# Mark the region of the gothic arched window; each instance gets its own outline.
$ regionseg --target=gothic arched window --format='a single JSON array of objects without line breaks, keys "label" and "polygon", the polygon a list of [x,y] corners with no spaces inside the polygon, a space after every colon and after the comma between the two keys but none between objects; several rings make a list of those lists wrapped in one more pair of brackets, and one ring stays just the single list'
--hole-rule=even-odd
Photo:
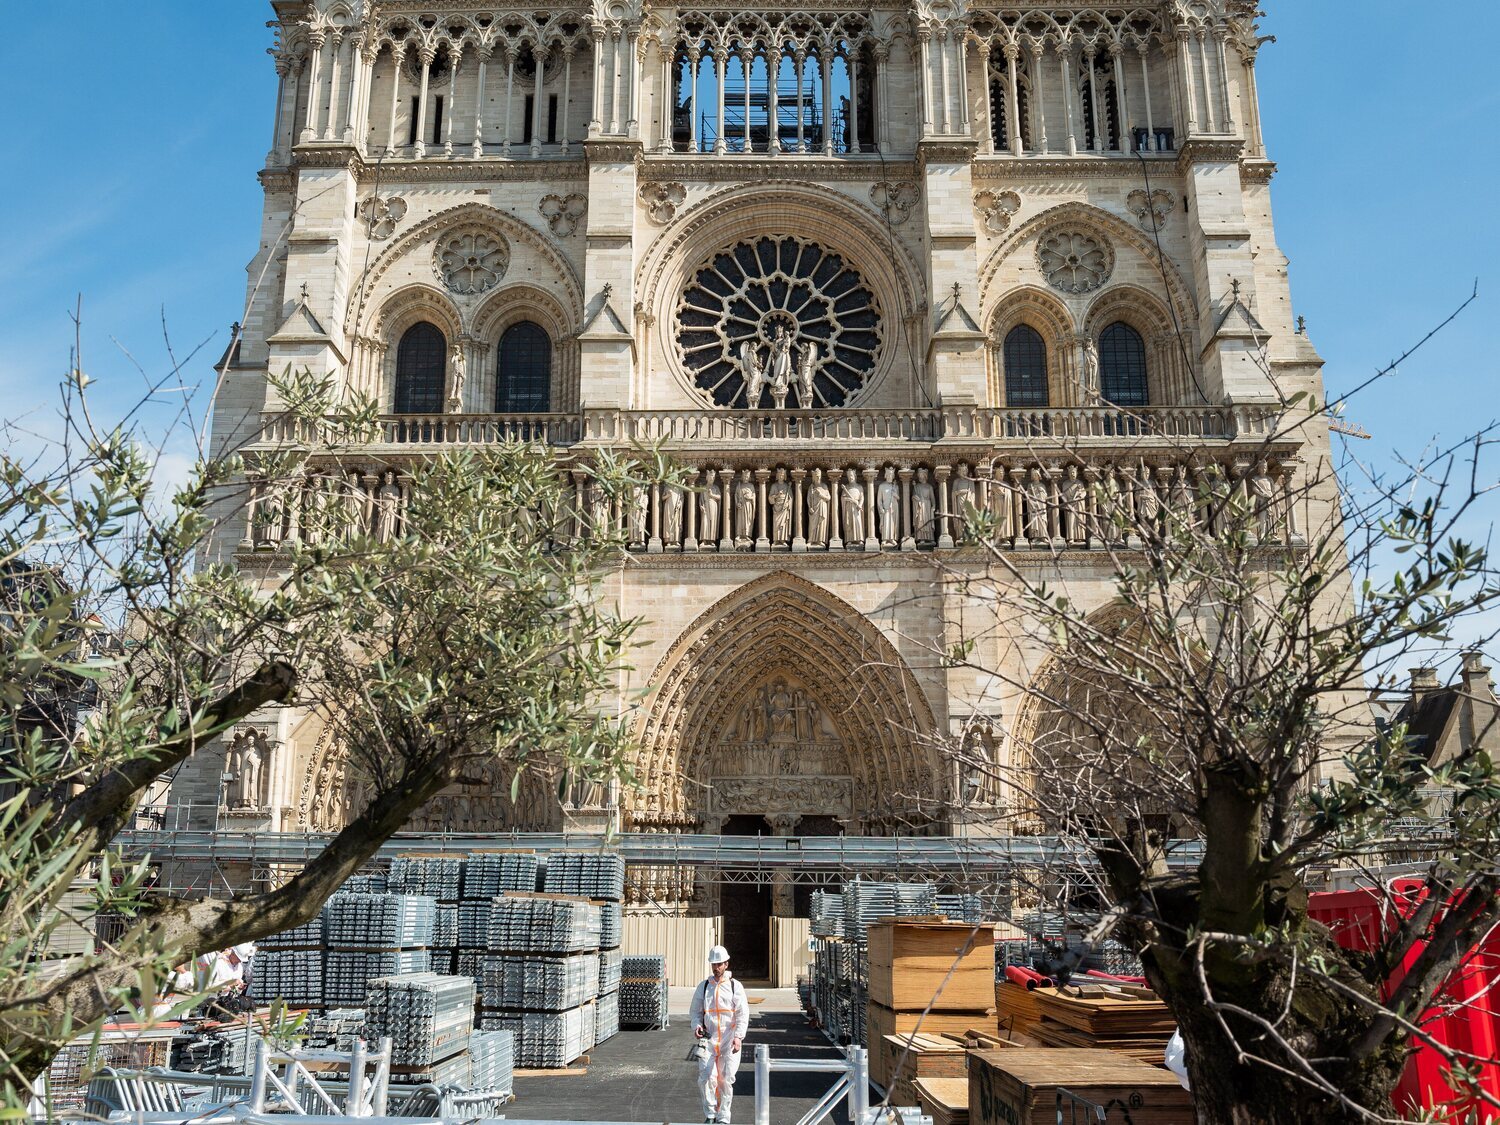
[{"label": "gothic arched window", "polygon": [[523,321],[509,327],[501,337],[498,356],[495,410],[501,413],[540,413],[550,411],[551,357],[551,341],[545,330],[533,322]]},{"label": "gothic arched window", "polygon": [[393,412],[400,414],[436,413],[442,411],[445,377],[446,341],[442,331],[424,320],[413,325],[402,335],[397,350]]},{"label": "gothic arched window", "polygon": [[1032,326],[1021,324],[1012,329],[1005,338],[1003,352],[1006,403],[1007,407],[1042,408],[1049,406],[1046,346],[1041,336]]},{"label": "gothic arched window", "polygon": [[1115,322],[1104,329],[1099,339],[1100,394],[1108,402],[1121,407],[1143,407],[1149,405],[1149,395],[1145,347],[1141,334],[1124,322]]}]

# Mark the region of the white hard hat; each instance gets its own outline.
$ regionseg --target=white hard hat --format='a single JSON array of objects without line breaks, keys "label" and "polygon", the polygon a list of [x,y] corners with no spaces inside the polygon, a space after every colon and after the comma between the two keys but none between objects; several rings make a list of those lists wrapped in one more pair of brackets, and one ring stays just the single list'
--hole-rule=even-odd
[{"label": "white hard hat", "polygon": [[709,950],[708,957],[708,963],[713,964],[727,963],[730,959],[729,954],[726,948],[720,945],[716,945]]}]

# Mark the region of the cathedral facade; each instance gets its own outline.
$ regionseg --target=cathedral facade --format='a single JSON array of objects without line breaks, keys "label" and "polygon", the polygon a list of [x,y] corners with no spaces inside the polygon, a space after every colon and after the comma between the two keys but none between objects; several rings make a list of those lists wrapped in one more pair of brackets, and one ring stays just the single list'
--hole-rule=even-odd
[{"label": "cathedral facade", "polygon": [[[276,74],[260,253],[249,263],[249,313],[216,402],[217,448],[277,441],[271,372],[304,367],[378,399],[383,433],[348,479],[375,529],[399,517],[405,465],[453,444],[541,438],[568,473],[600,449],[658,442],[692,474],[692,489],[658,488],[612,508],[575,472],[579,518],[615,520],[633,544],[605,583],[622,612],[648,619],[631,679],[600,705],[633,725],[640,789],[532,795],[513,807],[502,789],[448,793],[421,814],[429,832],[576,828],[778,835],[1005,832],[1014,799],[992,768],[968,769],[942,747],[969,744],[1003,774],[1032,723],[1018,686],[1045,672],[1046,638],[994,623],[966,579],[989,572],[989,547],[1104,611],[1112,592],[1100,490],[1147,518],[1189,499],[1199,473],[1222,473],[1275,513],[1267,533],[1289,544],[1319,513],[1296,485],[1328,455],[1326,430],[1265,443],[1286,395],[1321,390],[1319,358],[1297,325],[1274,229],[1256,93],[1257,13],[1251,0],[1144,0],[1126,8],[1060,0],[985,5],[968,0],[818,0],[799,9],[684,7],[634,0],[512,9],[469,0],[273,0]],[[220,807],[219,824],[290,831],[334,827],[343,813],[339,759],[310,717],[287,709],[243,725],[218,765],[180,783],[185,795]],[[756,919],[737,939],[754,947],[800,904],[788,890],[713,888],[681,871],[639,872],[631,893],[638,908],[685,919]],[[227,524],[216,549],[247,567],[275,568],[278,546],[298,533],[295,504],[285,519]],[[965,514],[991,513],[994,543],[965,544]],[[969,662],[944,657],[969,635],[983,638]]]}]

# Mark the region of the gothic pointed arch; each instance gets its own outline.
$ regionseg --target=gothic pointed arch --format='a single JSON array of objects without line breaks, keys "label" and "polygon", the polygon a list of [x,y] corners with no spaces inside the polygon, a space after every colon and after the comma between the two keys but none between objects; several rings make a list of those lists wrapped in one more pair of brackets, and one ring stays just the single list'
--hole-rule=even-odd
[{"label": "gothic pointed arch", "polygon": [[[1023,263],[1027,258],[1025,251],[1047,232],[1061,228],[1081,229],[1101,239],[1114,251],[1113,256],[1119,263],[1114,270],[1114,281],[1121,282],[1127,262],[1132,258],[1145,268],[1140,271],[1141,279],[1150,282],[1154,290],[1160,290],[1164,274],[1170,301],[1177,307],[1179,320],[1186,325],[1194,323],[1192,287],[1170,258],[1159,255],[1153,241],[1130,222],[1098,207],[1078,202],[1068,202],[1048,209],[1015,227],[995,246],[981,266],[979,279],[984,321],[990,321],[1001,304],[1016,288],[1012,281],[1000,278],[1003,269],[1019,256]],[[1032,274],[1029,269],[1023,272],[1023,281],[1029,282]],[[1135,252],[1122,257],[1118,252],[1122,248]]]},{"label": "gothic pointed arch", "polygon": [[[415,251],[454,231],[476,230],[506,239],[508,258],[515,258],[517,245],[544,262],[557,286],[556,297],[567,308],[570,323],[581,323],[584,305],[582,284],[573,266],[543,233],[515,216],[482,203],[465,203],[439,212],[416,224],[381,253],[351,292],[346,319],[360,335],[372,335],[370,328],[376,309],[382,306],[387,292],[383,282],[393,268],[413,255]],[[469,308],[463,329],[470,332],[478,308]],[[488,292],[494,285],[474,288],[475,293]],[[423,267],[426,273],[432,274],[430,264]]]},{"label": "gothic pointed arch", "polygon": [[904,659],[874,624],[852,606],[808,580],[781,571],[749,583],[721,600],[686,628],[652,674],[656,692],[639,727],[636,773],[643,786],[624,795],[631,822],[648,827],[657,817],[713,824],[717,818],[748,811],[774,815],[836,815],[851,832],[896,830],[931,824],[940,814],[946,784],[931,737],[933,712]]}]

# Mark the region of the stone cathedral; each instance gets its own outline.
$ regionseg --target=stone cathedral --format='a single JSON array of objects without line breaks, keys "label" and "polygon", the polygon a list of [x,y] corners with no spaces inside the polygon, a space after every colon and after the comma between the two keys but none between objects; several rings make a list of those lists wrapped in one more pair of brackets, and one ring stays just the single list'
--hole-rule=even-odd
[{"label": "stone cathedral", "polygon": [[[991,512],[1000,551],[1106,613],[1112,590],[1094,499],[1102,490],[1149,519],[1190,495],[1198,473],[1222,472],[1277,513],[1268,533],[1289,544],[1316,513],[1291,490],[1328,456],[1326,430],[1264,444],[1285,395],[1320,388],[1320,359],[1296,321],[1271,216],[1272,164],[1260,130],[1255,63],[1261,40],[1254,0],[1143,0],[1127,8],[1067,0],[818,0],[797,9],[688,7],[642,0],[509,8],[475,0],[273,0],[275,74],[260,250],[248,266],[249,312],[216,404],[215,442],[257,448],[278,408],[266,373],[304,367],[378,398],[384,434],[347,478],[373,525],[399,518],[405,465],[452,444],[541,438],[567,473],[601,448],[660,441],[695,481],[604,510],[576,472],[579,518],[617,520],[633,544],[606,585],[624,613],[649,618],[633,681],[600,705],[634,724],[643,790],[509,794],[507,786],[446,794],[422,812],[417,831],[602,830],[793,836],[1013,832],[1007,786],[950,762],[938,742],[970,742],[1003,767],[1037,723],[1015,686],[1046,674],[1046,638],[974,626],[990,676],[942,657],[984,611],[962,580],[991,569],[986,551],[964,543],[964,513]],[[180,795],[214,809],[219,827],[295,831],[336,827],[348,803],[341,763],[313,717],[290,708],[241,725],[212,767],[178,779]],[[743,976],[782,975],[807,931],[802,889],[714,885],[684,870],[634,872],[631,911],[698,943],[711,929],[734,945]],[[274,526],[251,515],[221,531],[219,554],[264,569],[299,531],[296,504]]]}]

